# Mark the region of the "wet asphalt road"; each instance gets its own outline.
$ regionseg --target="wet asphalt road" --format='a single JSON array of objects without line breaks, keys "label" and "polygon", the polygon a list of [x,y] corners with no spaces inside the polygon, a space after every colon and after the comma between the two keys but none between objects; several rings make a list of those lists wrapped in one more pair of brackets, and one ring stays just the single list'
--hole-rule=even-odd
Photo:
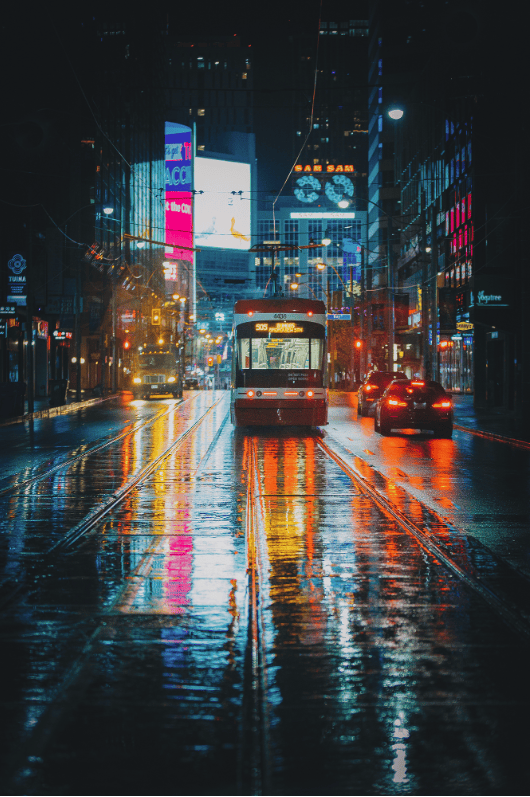
[{"label": "wet asphalt road", "polygon": [[[2,596],[2,744],[3,794],[527,794],[528,638],[506,624],[497,612],[378,507],[323,450],[318,432],[264,431],[251,435],[233,429],[227,417],[227,394],[200,393],[179,402],[104,404],[83,412],[27,425],[0,429]],[[520,572],[527,572],[528,453],[455,432],[454,440],[374,436],[372,419],[357,419],[349,397],[335,396],[324,438],[411,516],[431,506],[455,525],[443,531],[464,562],[469,553],[468,535],[498,554],[504,552]],[[40,481],[30,481],[48,468],[123,431],[132,431],[112,445],[71,462]],[[178,442],[141,482],[133,482],[150,461],[162,455],[173,441]],[[95,524],[76,537],[90,511]],[[113,508],[108,502],[117,490],[125,497]],[[13,481],[26,482],[17,492],[6,492]],[[510,469],[495,479],[495,466]]]}]

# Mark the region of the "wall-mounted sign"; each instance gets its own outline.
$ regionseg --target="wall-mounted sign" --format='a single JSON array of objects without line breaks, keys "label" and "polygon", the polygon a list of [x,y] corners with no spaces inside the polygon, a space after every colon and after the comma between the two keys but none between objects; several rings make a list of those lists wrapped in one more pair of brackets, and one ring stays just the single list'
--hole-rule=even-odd
[{"label": "wall-mounted sign", "polygon": [[469,322],[463,322],[461,321],[456,323],[456,329],[459,331],[472,331],[474,328],[474,324]]},{"label": "wall-mounted sign", "polygon": [[16,313],[16,305],[12,304],[10,305],[0,305],[0,318],[5,318],[14,317]]},{"label": "wall-mounted sign", "polygon": [[72,339],[73,332],[70,332],[62,330],[54,330],[53,335],[56,341],[61,341],[68,340]]},{"label": "wall-mounted sign", "polygon": [[24,273],[27,267],[27,260],[19,253],[15,253],[8,261],[7,265],[8,269],[7,282],[7,302],[20,306],[26,306],[26,296],[27,292],[26,283],[26,274]]},{"label": "wall-mounted sign", "polygon": [[[165,222],[166,228],[165,237],[166,243],[171,246],[166,247],[166,257],[193,262],[193,252],[189,250],[193,247],[192,173],[192,151],[191,128],[183,125],[165,122]],[[187,248],[182,249],[178,246]]]},{"label": "wall-mounted sign", "polygon": [[474,286],[470,296],[470,305],[476,308],[499,308],[512,306],[512,286],[505,279],[492,275],[477,275],[474,279]]},{"label": "wall-mounted sign", "polygon": [[353,167],[332,166],[324,167],[318,173],[317,166],[311,167],[300,167],[299,171],[293,174],[292,183],[292,190],[295,197],[299,202],[309,204],[324,200],[334,204],[344,201],[350,202],[354,194],[354,184],[351,178],[344,171],[353,171]]}]

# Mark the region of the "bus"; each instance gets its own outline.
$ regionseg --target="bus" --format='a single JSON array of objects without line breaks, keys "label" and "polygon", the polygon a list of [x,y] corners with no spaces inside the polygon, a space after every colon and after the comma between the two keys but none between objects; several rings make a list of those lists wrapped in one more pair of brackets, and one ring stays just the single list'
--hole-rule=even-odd
[{"label": "bus", "polygon": [[233,350],[231,386],[231,420],[236,427],[253,426],[319,426],[328,424],[328,398],[326,355],[326,307],[322,301],[294,298],[267,298],[254,300],[239,300],[234,305]]},{"label": "bus", "polygon": [[179,361],[175,347],[166,344],[156,345],[146,345],[139,348],[134,370],[132,387],[135,398],[146,399],[163,395],[171,395],[176,398],[182,398],[183,387]]}]

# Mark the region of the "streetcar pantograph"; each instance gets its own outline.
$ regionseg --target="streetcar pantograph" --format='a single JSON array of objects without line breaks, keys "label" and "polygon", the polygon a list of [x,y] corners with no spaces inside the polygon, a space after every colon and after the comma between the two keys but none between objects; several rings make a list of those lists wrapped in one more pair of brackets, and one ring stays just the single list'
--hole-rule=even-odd
[{"label": "streetcar pantograph", "polygon": [[326,359],[326,309],[324,303],[316,300],[280,297],[237,301],[234,308],[234,346],[232,366],[231,418],[235,426],[319,426],[327,424],[328,397]]}]

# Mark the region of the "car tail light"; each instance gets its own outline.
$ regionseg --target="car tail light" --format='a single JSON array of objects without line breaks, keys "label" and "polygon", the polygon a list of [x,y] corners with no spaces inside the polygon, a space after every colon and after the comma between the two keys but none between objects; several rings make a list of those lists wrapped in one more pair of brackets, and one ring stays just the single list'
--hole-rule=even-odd
[{"label": "car tail light", "polygon": [[377,386],[369,383],[366,386],[365,384],[364,390],[367,392],[371,391],[372,389],[376,389]]},{"label": "car tail light", "polygon": [[248,390],[246,395],[248,396],[246,397],[253,397],[255,395],[253,390]]},{"label": "car tail light", "polygon": [[451,401],[447,400],[443,400],[441,401],[433,404],[432,406],[433,408],[448,409],[452,407]]},{"label": "car tail light", "polygon": [[397,399],[388,398],[387,403],[390,406],[406,407],[408,403]]},{"label": "car tail light", "polygon": [[425,381],[421,380],[414,380],[410,382],[412,386],[425,386]]}]

